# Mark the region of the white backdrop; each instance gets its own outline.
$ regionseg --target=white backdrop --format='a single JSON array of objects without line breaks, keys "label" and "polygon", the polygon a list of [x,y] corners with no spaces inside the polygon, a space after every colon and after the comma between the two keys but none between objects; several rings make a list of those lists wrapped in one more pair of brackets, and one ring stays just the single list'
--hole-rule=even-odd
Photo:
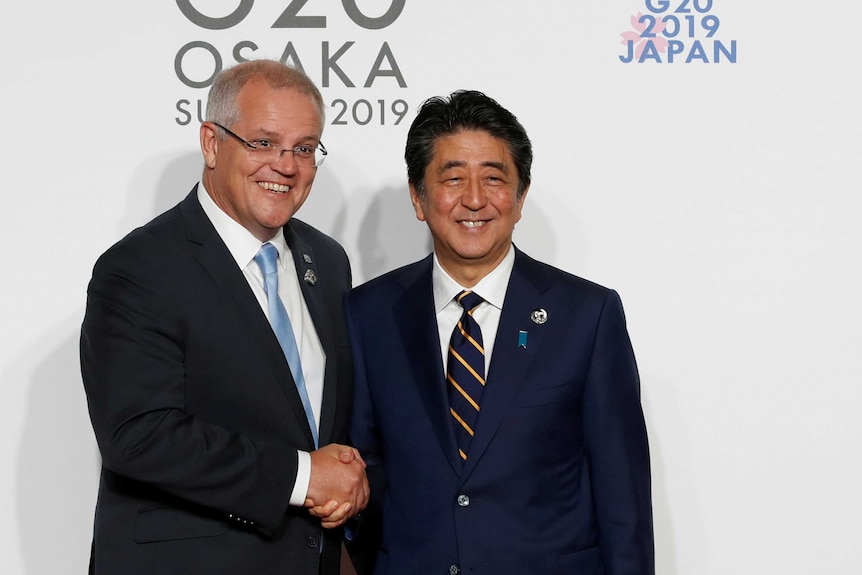
[{"label": "white backdrop", "polygon": [[[351,256],[356,284],[427,253],[430,241],[409,206],[402,155],[406,130],[420,101],[461,87],[483,90],[519,116],[535,143],[534,183],[514,239],[534,256],[620,291],[639,363],[652,452],[658,573],[662,575],[857,574],[862,558],[860,443],[862,427],[860,220],[862,213],[862,98],[858,44],[862,5],[852,2],[709,0],[543,0],[408,0],[400,12],[394,0],[197,0],[127,3],[16,0],[4,8],[2,103],[2,315],[0,319],[0,462],[0,573],[31,575],[86,572],[98,472],[98,453],[88,420],[77,360],[77,340],[92,263],[110,244],[183,198],[200,175],[196,107],[207,91],[186,84],[205,83],[217,66],[233,64],[236,45],[242,57],[296,58],[319,84],[330,107],[324,141],[331,153],[300,216],[339,239]],[[180,5],[222,22],[222,29],[207,29],[201,18],[185,16]],[[644,51],[629,58],[624,32]]]}]

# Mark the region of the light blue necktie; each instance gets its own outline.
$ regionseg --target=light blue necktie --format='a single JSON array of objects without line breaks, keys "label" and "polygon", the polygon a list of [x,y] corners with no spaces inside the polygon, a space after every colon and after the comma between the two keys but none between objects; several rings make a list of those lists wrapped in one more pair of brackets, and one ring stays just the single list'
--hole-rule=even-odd
[{"label": "light blue necktie", "polygon": [[264,278],[264,290],[267,296],[270,322],[287,360],[298,392],[300,396],[314,440],[315,447],[318,447],[318,433],[304,379],[299,352],[288,314],[278,294],[278,285],[277,264],[278,252],[274,245],[268,242],[263,244],[254,260],[262,271]]}]

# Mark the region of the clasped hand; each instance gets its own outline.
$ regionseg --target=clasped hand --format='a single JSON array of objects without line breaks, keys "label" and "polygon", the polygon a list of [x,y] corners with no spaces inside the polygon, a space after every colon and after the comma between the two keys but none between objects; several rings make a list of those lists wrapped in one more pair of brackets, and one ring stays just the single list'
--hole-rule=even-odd
[{"label": "clasped hand", "polygon": [[321,519],[321,523],[324,528],[333,528],[341,525],[348,519],[361,511],[367,505],[370,494],[370,490],[365,470],[366,465],[358,451],[353,447],[336,444],[330,444],[311,453],[311,476],[305,505],[311,514]]}]

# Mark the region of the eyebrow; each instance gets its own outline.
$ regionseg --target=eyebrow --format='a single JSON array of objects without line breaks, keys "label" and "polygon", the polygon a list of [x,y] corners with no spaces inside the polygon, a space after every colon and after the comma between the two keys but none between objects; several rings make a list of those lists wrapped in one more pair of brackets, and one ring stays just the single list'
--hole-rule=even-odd
[{"label": "eyebrow", "polygon": [[[489,167],[497,169],[505,173],[508,173],[508,165],[502,162],[492,161],[485,161],[480,164],[483,167]],[[466,162],[458,160],[451,160],[444,163],[439,170],[441,173],[449,169],[459,167],[465,167]]]},{"label": "eyebrow", "polygon": [[279,134],[263,128],[259,128],[252,130],[251,134],[257,138],[262,138],[273,139],[278,138]]},{"label": "eyebrow", "polygon": [[[281,134],[262,128],[260,128],[252,132],[254,139],[267,139],[279,142],[282,142],[282,138]],[[297,142],[307,141],[320,142],[320,138],[315,135],[306,135],[298,138]]]}]

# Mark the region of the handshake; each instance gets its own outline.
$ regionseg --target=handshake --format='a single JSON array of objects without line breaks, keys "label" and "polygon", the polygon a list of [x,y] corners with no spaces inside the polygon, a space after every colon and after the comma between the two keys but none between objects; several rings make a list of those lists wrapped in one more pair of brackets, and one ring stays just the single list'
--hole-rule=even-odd
[{"label": "handshake", "polygon": [[367,506],[370,494],[369,484],[365,471],[366,465],[357,449],[346,445],[330,444],[311,453],[311,474],[305,506],[313,516],[320,517],[323,528],[334,528],[340,526]]}]

